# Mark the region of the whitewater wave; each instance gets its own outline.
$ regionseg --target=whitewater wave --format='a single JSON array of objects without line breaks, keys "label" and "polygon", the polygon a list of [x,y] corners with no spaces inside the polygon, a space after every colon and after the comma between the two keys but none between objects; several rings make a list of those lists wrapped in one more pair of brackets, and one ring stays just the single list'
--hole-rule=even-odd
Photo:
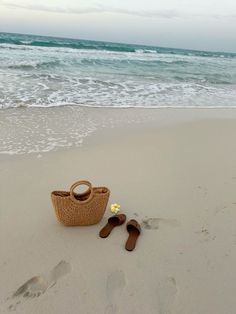
[{"label": "whitewater wave", "polygon": [[1,39],[0,37],[0,44],[16,45],[20,46],[21,45],[36,47],[48,47],[55,48],[53,47],[63,48],[84,49],[100,50],[128,52],[135,52],[135,48],[129,47],[124,45],[124,46],[117,44],[111,44],[96,42],[79,41],[71,42],[70,41],[64,42],[56,41],[30,40],[9,40]]},{"label": "whitewater wave", "polygon": [[130,44],[96,41],[59,38],[40,36],[26,35],[16,34],[0,33],[0,48],[3,45],[11,45],[11,48],[18,46],[36,47],[53,48],[68,48],[80,50],[80,49],[91,50],[98,50],[116,52],[124,52],[149,54],[157,54],[162,53],[167,54],[188,56],[211,57],[232,58],[236,58],[236,54],[234,53],[211,52],[203,51],[192,50],[178,49],[158,47]]},{"label": "whitewater wave", "polygon": [[21,63],[16,64],[12,64],[6,65],[4,66],[9,69],[24,70],[29,70],[42,68],[46,68],[46,69],[60,66],[60,61],[58,60],[54,60],[56,61],[41,61],[43,62],[38,61],[32,62],[33,61],[29,62],[26,61]]}]

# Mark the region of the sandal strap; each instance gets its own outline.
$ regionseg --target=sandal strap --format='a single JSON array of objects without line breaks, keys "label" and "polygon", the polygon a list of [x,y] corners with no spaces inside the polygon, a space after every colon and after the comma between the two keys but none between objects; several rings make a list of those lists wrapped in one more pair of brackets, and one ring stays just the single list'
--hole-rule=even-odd
[{"label": "sandal strap", "polygon": [[128,221],[126,226],[128,231],[129,227],[135,228],[135,229],[139,231],[140,234],[141,232],[141,227],[139,223],[134,219],[130,219],[132,220]]},{"label": "sandal strap", "polygon": [[108,220],[108,222],[112,222],[112,220],[116,220],[116,222],[118,218],[118,225],[122,225],[126,220],[126,215],[122,214],[119,214],[111,216]]}]

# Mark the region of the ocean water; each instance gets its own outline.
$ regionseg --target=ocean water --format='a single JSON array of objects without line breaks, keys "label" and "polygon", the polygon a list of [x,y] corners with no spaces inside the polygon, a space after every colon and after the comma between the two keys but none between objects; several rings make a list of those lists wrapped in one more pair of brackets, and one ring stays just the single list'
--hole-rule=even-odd
[{"label": "ocean water", "polygon": [[[153,118],[159,125],[163,119],[162,112],[157,113],[160,119],[156,121],[157,116],[148,110],[121,110],[103,109],[99,107],[123,108],[134,107],[144,108],[183,107],[207,107],[211,108],[220,107],[236,108],[236,54],[230,53],[208,52],[113,43],[59,38],[16,34],[0,33],[0,154],[7,155],[29,154],[33,153],[40,157],[47,152],[81,146],[89,135],[102,128],[124,127],[143,122],[152,123]],[[178,114],[175,110],[175,119]]]},{"label": "ocean water", "polygon": [[113,43],[39,36],[15,34],[0,33],[0,109],[4,109],[16,107],[52,107],[68,105],[73,105],[95,107],[146,107],[150,108],[169,107],[236,107],[236,54],[219,52],[209,52]]}]

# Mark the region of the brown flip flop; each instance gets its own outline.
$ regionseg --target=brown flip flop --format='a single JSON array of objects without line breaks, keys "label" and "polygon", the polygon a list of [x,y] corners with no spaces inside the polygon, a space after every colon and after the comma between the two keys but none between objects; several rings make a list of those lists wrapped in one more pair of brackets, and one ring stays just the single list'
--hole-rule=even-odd
[{"label": "brown flip flop", "polygon": [[119,214],[112,216],[108,219],[108,223],[103,227],[99,233],[99,236],[102,238],[106,238],[110,234],[114,227],[121,225],[125,222],[126,219],[126,215],[122,214]]},{"label": "brown flip flop", "polygon": [[128,221],[127,226],[127,230],[129,234],[129,236],[128,238],[125,246],[126,250],[130,251],[134,250],[135,246],[136,246],[136,242],[141,232],[141,228],[139,224],[136,220],[132,219],[133,220]]}]

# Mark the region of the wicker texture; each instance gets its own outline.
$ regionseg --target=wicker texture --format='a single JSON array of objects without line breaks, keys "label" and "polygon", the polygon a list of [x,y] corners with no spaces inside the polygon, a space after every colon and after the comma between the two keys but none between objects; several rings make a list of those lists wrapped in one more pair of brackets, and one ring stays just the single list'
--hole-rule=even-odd
[{"label": "wicker texture", "polygon": [[[87,181],[79,181],[71,185],[70,192],[62,191],[54,191],[51,193],[51,197],[55,212],[58,219],[61,223],[67,226],[71,226],[90,225],[98,223],[102,218],[105,212],[109,197],[110,193],[109,189],[105,187],[92,187],[91,183]],[[74,189],[80,185],[84,185],[88,186],[88,190],[81,194],[75,194]]]}]

